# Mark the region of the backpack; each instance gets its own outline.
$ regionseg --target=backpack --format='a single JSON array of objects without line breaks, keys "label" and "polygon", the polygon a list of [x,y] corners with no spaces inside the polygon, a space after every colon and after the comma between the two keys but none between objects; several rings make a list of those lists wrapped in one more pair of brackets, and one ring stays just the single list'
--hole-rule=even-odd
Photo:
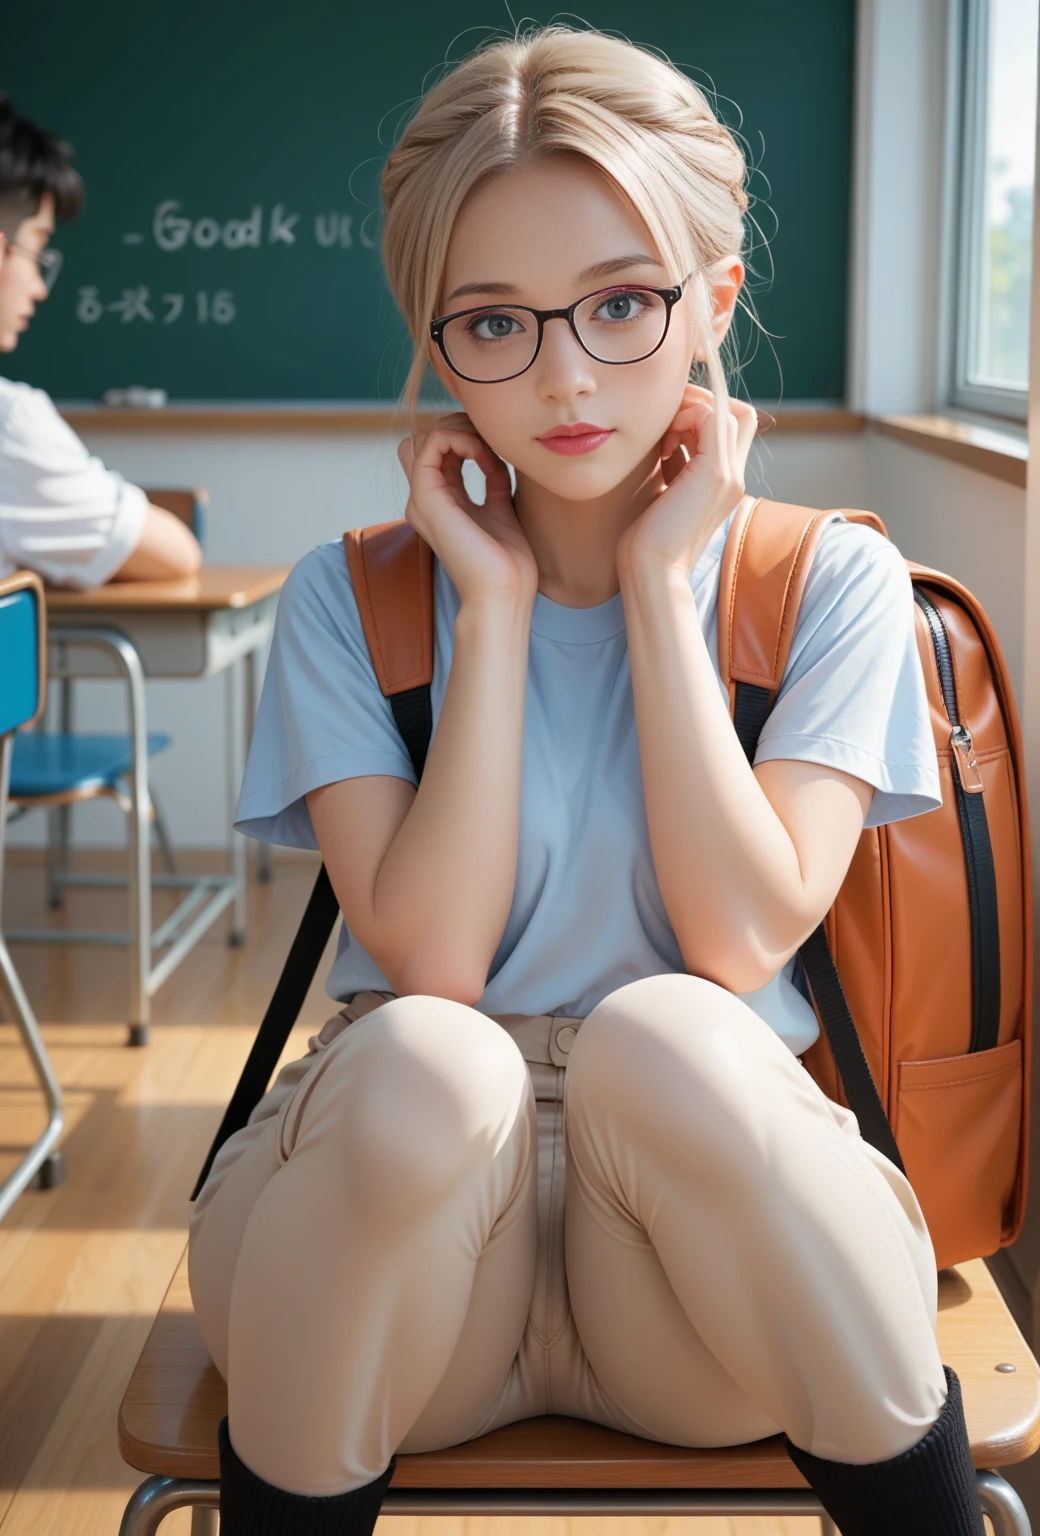
[{"label": "backpack", "polygon": [[[973,595],[952,578],[911,563],[917,638],[939,763],[943,805],[909,821],[864,830],[835,904],[798,953],[823,1032],[802,1060],[826,1095],[852,1108],[865,1138],[906,1172],[927,1218],[939,1268],[992,1252],[1016,1239],[1026,1202],[1032,979],[1031,871],[1021,733],[1006,667],[992,627]],[[813,555],[827,524],[840,517],[886,531],[878,518],[862,511],[824,512],[746,497],[733,517],[720,571],[718,657],[738,737],[749,759],[780,688]],[[432,730],[433,566],[431,550],[404,521],[349,531],[344,537],[352,584],[376,675],[419,776]],[[243,1125],[267,1087],[339,912],[323,866],[270,1005],[195,1189],[197,1194],[223,1141]]]}]

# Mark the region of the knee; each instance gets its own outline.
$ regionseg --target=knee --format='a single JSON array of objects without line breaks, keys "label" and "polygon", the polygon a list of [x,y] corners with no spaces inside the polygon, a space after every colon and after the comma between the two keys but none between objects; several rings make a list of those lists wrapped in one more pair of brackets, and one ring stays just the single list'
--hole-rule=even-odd
[{"label": "knee", "polygon": [[628,1132],[666,1138],[681,1125],[685,1141],[691,1136],[717,1144],[746,1126],[751,1115],[753,1058],[763,1050],[768,1055],[774,1044],[787,1056],[786,1046],[740,1000],[716,984],[690,975],[664,974],[632,983],[607,996],[583,1022],[567,1063],[568,1114],[600,1118],[605,1114],[623,1114]]},{"label": "knee", "polygon": [[381,1204],[428,1210],[482,1166],[490,1164],[510,1139],[524,1135],[531,1086],[525,1064],[511,1037],[494,1022],[464,1005],[435,997],[410,996],[391,1001],[355,1023],[330,1047],[328,1060],[306,1097],[294,1145],[294,1156],[317,1144],[332,1152],[355,1191],[368,1190]]}]

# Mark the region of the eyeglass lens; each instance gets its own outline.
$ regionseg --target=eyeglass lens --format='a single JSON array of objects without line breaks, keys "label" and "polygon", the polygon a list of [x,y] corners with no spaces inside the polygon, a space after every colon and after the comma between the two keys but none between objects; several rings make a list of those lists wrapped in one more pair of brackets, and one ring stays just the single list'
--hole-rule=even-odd
[{"label": "eyeglass lens", "polygon": [[48,248],[39,254],[38,262],[45,285],[49,293],[53,288],[56,282],[62,266],[63,256],[61,252],[52,248]]},{"label": "eyeglass lens", "polygon": [[[444,348],[453,367],[466,378],[481,382],[503,381],[524,371],[533,360],[538,344],[538,323],[531,311],[522,308],[487,308],[450,320],[443,330]],[[664,338],[669,308],[661,296],[646,288],[623,288],[588,296],[574,311],[574,326],[582,345],[593,358],[609,364],[636,362],[652,353]]]}]

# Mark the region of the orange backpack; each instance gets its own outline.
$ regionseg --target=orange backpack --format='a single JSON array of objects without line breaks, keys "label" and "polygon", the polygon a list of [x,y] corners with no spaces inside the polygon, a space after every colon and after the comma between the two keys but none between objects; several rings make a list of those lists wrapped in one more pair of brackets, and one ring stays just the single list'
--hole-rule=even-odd
[{"label": "orange backpack", "polygon": [[[864,831],[835,905],[800,953],[823,1032],[804,1060],[824,1092],[854,1109],[864,1137],[905,1168],[928,1221],[939,1268],[994,1251],[1018,1236],[1026,1199],[1031,998],[1031,879],[1024,768],[1017,713],[999,643],[976,599],[953,579],[912,564],[918,641],[938,755],[943,801],[941,808],[911,820]],[[718,656],[721,675],[729,688],[735,727],[750,760],[782,680],[812,559],[826,524],[841,516],[885,530],[870,512],[825,512],[746,498],[733,518],[720,572]],[[419,774],[433,725],[430,698],[434,649],[432,552],[405,522],[349,531],[344,537],[353,588],[379,685],[388,702]],[[264,1092],[339,912],[323,867],[258,1037],[196,1187],[197,1192],[222,1141],[241,1125]]]}]

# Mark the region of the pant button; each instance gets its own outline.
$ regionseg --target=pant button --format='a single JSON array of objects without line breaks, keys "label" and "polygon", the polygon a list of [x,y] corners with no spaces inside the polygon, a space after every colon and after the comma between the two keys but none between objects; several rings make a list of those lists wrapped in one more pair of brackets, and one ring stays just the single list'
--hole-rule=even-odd
[{"label": "pant button", "polygon": [[565,1055],[569,1054],[574,1042],[577,1037],[577,1030],[573,1027],[567,1026],[560,1029],[556,1036],[556,1044],[559,1051]]}]

